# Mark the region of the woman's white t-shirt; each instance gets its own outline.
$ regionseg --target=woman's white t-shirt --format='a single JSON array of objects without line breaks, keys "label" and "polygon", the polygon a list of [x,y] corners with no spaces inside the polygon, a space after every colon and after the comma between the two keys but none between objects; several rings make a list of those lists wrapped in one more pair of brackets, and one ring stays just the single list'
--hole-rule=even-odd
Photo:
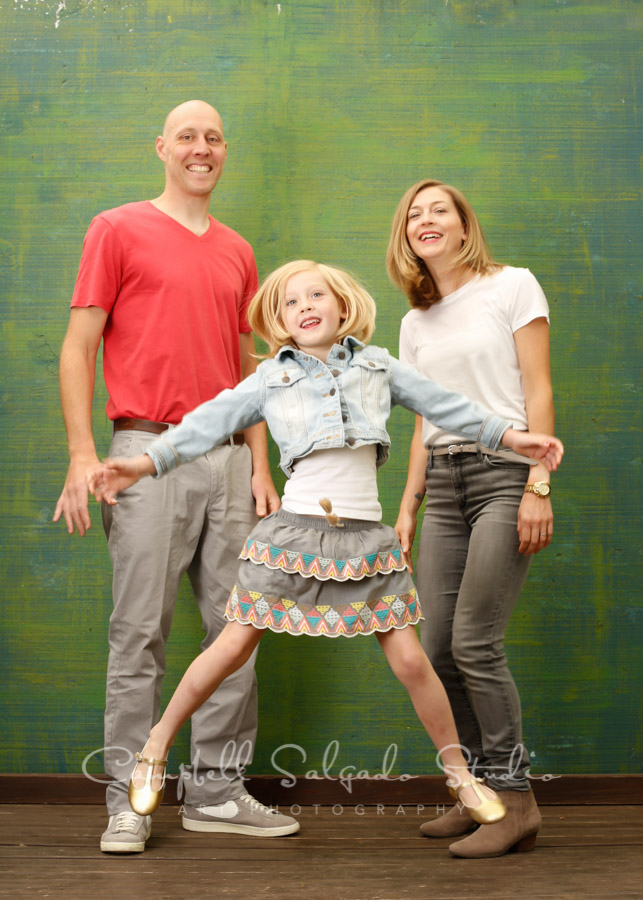
[{"label": "woman's white t-shirt", "polygon": [[[425,310],[413,309],[402,319],[400,335],[400,359],[447,388],[460,392],[471,400],[479,402],[492,412],[510,421],[515,429],[528,430],[523,383],[513,333],[538,317],[550,318],[548,304],[540,285],[528,269],[506,266],[488,275],[478,275],[462,287]],[[423,419],[423,442],[426,447],[462,442],[462,436],[446,432]]]}]

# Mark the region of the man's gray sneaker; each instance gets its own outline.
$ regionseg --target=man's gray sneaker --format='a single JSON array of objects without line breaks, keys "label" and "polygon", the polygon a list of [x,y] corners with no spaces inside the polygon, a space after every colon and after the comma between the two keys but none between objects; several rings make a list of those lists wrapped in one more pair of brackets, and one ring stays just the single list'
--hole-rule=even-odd
[{"label": "man's gray sneaker", "polygon": [[219,805],[192,807],[188,806],[184,807],[182,822],[183,828],[190,831],[207,832],[222,832],[237,833],[262,837],[275,837],[293,834],[299,831],[300,825],[296,819],[282,814],[260,803],[248,793]]},{"label": "man's gray sneaker", "polygon": [[143,852],[145,848],[145,843],[150,836],[152,824],[152,816],[142,817],[132,812],[127,811],[111,816],[106,830],[101,837],[100,850],[109,853],[136,853]]}]

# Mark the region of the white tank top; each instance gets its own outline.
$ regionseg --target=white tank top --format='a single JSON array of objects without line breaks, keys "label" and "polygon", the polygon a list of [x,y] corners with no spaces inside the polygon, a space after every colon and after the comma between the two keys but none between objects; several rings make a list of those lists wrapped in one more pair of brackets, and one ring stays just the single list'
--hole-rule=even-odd
[{"label": "white tank top", "polygon": [[374,443],[354,448],[347,447],[315,451],[296,461],[293,473],[286,483],[282,500],[283,509],[301,515],[324,516],[324,511],[318,502],[326,497],[331,501],[333,513],[342,518],[361,519],[371,521],[381,521],[382,510],[378,498],[376,474],[376,462],[377,448]]}]

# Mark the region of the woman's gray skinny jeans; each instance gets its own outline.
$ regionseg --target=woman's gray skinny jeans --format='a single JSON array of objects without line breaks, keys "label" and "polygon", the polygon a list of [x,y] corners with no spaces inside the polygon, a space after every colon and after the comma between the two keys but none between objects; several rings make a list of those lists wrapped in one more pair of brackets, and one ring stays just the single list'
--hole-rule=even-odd
[{"label": "woman's gray skinny jeans", "polygon": [[485,778],[495,790],[530,790],[525,771],[529,765],[529,756],[522,743],[521,709],[518,692],[505,658],[504,639],[507,625],[526,578],[531,558],[518,553],[517,513],[530,467],[475,453],[434,456],[430,453],[427,469],[427,500],[417,562],[417,587],[425,621],[421,623],[421,642],[448,693],[465,757],[476,776]]}]

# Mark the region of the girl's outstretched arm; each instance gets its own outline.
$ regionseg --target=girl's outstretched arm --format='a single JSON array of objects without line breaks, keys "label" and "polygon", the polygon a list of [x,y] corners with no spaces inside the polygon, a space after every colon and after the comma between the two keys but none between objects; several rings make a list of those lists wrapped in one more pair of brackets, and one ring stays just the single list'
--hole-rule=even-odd
[{"label": "girl's outstretched arm", "polygon": [[264,420],[262,405],[262,379],[256,371],[231,389],[225,389],[214,398],[202,404],[186,415],[177,427],[166,431],[146,447],[146,452],[154,462],[156,471],[160,477],[180,465],[193,460],[225,441],[237,431],[247,429]]},{"label": "girl's outstretched arm", "polygon": [[561,441],[553,436],[545,433],[518,431],[509,426],[509,421],[489,412],[482,406],[469,400],[461,394],[448,390],[392,357],[389,357],[391,376],[391,398],[393,403],[397,403],[423,416],[446,431],[454,431],[493,450],[504,445],[523,455],[541,461],[549,471],[554,471],[562,459],[564,449]]},{"label": "girl's outstretched arm", "polygon": [[114,505],[118,502],[115,496],[145,476],[156,474],[156,468],[154,463],[148,455],[144,454],[130,458],[107,458],[98,469],[94,470],[88,477],[88,488],[99,503],[102,499],[110,505]]},{"label": "girl's outstretched arm", "polygon": [[554,436],[526,431],[518,431],[510,427],[503,434],[501,440],[502,445],[509,447],[521,455],[536,459],[543,463],[549,471],[555,471],[562,460],[564,449],[562,442]]}]

